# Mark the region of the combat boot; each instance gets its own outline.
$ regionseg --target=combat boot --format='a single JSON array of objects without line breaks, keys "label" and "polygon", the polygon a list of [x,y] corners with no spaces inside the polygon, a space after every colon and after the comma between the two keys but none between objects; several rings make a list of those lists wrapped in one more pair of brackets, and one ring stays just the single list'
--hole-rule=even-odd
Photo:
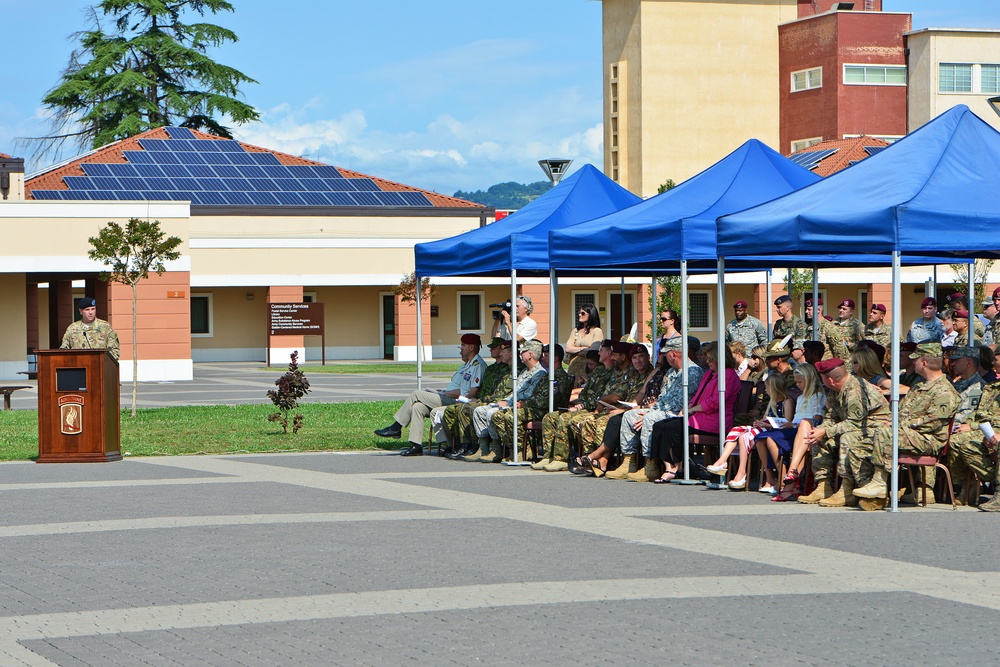
[{"label": "combat boot", "polygon": [[620,480],[625,479],[630,472],[636,472],[636,465],[637,455],[631,454],[625,456],[620,466],[612,471],[608,471],[605,475],[607,479],[613,479]]},{"label": "combat boot", "polygon": [[[855,485],[853,479],[845,477],[842,481],[841,487],[836,493],[829,497],[818,502],[818,505],[825,507],[835,507],[856,506],[857,500],[853,498],[853,490]],[[853,505],[848,504],[848,498]]]},{"label": "combat boot", "polygon": [[560,472],[568,470],[568,463],[565,461],[558,460],[554,460],[547,465],[542,469],[547,472]]},{"label": "combat boot", "polygon": [[645,466],[643,470],[626,474],[626,479],[630,481],[645,482],[649,482],[660,477],[663,473],[663,464],[659,459],[651,458],[647,458]]},{"label": "combat boot", "polygon": [[806,504],[816,504],[834,494],[832,483],[829,479],[818,480],[818,484],[815,490],[810,495],[801,495],[797,498],[798,502]]},{"label": "combat boot", "polygon": [[886,483],[888,479],[888,474],[884,468],[875,468],[872,480],[864,486],[853,491],[853,495],[863,498],[867,498],[871,499],[887,497],[886,487]]},{"label": "combat boot", "polygon": [[551,458],[544,458],[530,465],[531,470],[543,470],[545,467],[553,462]]},{"label": "combat boot", "polygon": [[990,499],[982,503],[978,506],[979,511],[990,512],[1000,512],[1000,493],[995,493]]},{"label": "combat boot", "polygon": [[484,454],[479,458],[478,462],[483,463],[499,463],[503,461],[502,450],[496,450],[494,449]]}]

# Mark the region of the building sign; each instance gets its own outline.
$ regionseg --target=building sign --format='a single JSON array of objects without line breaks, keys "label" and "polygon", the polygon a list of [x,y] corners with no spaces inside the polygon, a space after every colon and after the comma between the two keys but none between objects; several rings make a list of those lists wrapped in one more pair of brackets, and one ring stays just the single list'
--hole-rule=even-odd
[{"label": "building sign", "polygon": [[268,303],[268,329],[270,335],[324,335],[324,303]]}]

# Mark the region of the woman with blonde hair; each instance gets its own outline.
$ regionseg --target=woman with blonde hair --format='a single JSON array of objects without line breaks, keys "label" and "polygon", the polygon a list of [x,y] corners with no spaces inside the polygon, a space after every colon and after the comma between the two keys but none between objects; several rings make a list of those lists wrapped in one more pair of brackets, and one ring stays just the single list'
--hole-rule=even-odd
[{"label": "woman with blonde hair", "polygon": [[891,380],[887,375],[875,351],[867,347],[858,347],[852,354],[851,360],[853,373],[858,377],[880,388],[884,393],[891,390]]},{"label": "woman with blonde hair", "polygon": [[826,397],[819,374],[811,364],[801,364],[794,369],[794,376],[797,388],[802,392],[797,399],[794,416],[788,427],[758,434],[758,451],[766,465],[767,456],[764,449],[776,463],[783,454],[791,453],[788,471],[783,479],[782,490],[772,500],[782,502],[796,499],[801,492],[800,476],[805,454],[808,449],[806,439],[821,420],[826,406]]}]

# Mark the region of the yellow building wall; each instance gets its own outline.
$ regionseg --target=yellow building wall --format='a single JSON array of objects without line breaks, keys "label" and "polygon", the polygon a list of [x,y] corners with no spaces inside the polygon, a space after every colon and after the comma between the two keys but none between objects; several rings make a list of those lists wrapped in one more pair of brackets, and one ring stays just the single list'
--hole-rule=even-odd
[{"label": "yellow building wall", "polygon": [[797,0],[603,0],[603,31],[605,98],[605,173],[612,176],[614,146],[610,79],[615,63],[626,63],[619,71],[618,118],[619,183],[644,198],[656,194],[657,187],[669,178],[678,183],[700,172],[753,137],[778,149],[778,24],[797,18]]}]

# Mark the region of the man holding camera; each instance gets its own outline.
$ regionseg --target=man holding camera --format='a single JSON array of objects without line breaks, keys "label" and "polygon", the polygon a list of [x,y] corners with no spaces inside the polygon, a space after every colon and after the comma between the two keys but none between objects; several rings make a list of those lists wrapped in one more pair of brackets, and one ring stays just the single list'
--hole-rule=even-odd
[{"label": "man holding camera", "polygon": [[[535,339],[537,335],[537,323],[529,316],[533,311],[533,303],[530,297],[522,295],[518,297],[514,306],[515,315],[517,324],[514,330],[518,344]],[[506,340],[512,339],[511,316],[511,310],[510,301],[500,304],[490,304],[491,307],[501,309],[493,312],[494,320],[490,338],[498,336]]]}]

